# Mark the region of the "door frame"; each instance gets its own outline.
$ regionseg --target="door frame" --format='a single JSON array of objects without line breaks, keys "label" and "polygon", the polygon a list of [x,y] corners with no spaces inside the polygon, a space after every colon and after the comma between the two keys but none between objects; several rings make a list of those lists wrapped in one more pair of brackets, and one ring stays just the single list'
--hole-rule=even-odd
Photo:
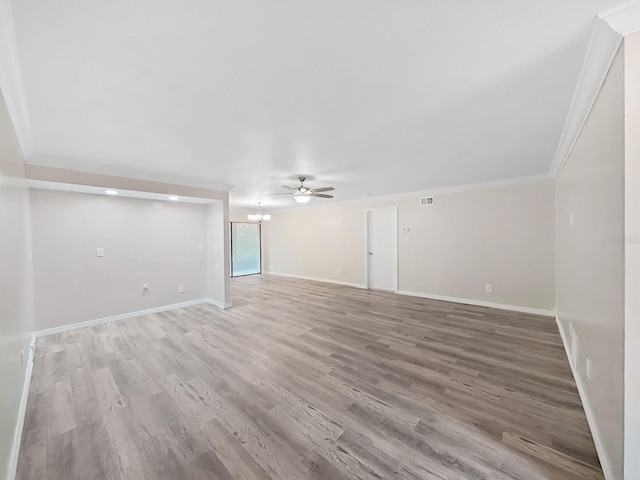
[{"label": "door frame", "polygon": [[[248,221],[244,222],[235,222],[229,221],[229,242],[230,264],[230,273],[229,271],[230,278],[236,278],[254,275],[261,275],[263,270],[262,261],[262,226],[260,222],[252,222]],[[236,276],[234,276],[233,271],[233,223],[248,224],[254,224],[258,226],[259,246],[259,272],[255,273]]]},{"label": "door frame", "polygon": [[370,290],[369,273],[369,239],[368,235],[369,231],[369,212],[391,210],[393,213],[394,222],[393,223],[394,232],[393,241],[393,271],[395,272],[394,287],[391,292],[398,293],[399,276],[398,259],[398,205],[393,206],[365,209],[364,213],[365,219],[364,224],[365,248],[364,252],[365,262],[365,288]]}]

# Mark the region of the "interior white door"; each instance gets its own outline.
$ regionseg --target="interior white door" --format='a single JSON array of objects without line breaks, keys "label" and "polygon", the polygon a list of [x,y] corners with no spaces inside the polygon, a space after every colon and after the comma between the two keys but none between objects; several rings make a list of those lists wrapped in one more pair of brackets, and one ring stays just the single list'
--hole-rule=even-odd
[{"label": "interior white door", "polygon": [[397,291],[397,211],[396,207],[368,210],[366,216],[367,232],[367,285],[369,289],[392,291]]}]

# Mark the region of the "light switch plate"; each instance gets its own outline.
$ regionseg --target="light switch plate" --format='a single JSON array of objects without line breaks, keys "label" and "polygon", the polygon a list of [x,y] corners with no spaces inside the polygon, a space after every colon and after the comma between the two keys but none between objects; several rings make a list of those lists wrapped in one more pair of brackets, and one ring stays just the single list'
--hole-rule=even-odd
[{"label": "light switch plate", "polygon": [[104,257],[104,248],[98,247],[96,251],[96,256],[99,257]]}]

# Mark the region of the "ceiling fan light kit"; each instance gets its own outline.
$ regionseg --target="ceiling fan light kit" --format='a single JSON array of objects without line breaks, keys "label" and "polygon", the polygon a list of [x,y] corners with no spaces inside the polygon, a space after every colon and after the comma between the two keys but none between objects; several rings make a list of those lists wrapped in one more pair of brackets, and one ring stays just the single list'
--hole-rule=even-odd
[{"label": "ceiling fan light kit", "polygon": [[294,201],[301,204],[308,203],[312,197],[327,198],[333,198],[333,196],[320,192],[326,192],[333,191],[334,187],[309,188],[303,185],[307,177],[301,176],[297,178],[301,184],[297,187],[282,185],[283,188],[290,190],[290,192],[269,194],[270,195],[292,195]]}]

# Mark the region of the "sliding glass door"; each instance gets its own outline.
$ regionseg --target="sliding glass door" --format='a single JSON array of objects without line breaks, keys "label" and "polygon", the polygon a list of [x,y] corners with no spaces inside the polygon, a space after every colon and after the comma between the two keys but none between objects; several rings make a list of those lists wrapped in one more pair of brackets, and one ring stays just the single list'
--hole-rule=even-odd
[{"label": "sliding glass door", "polygon": [[231,222],[231,276],[234,277],[261,273],[261,235],[260,224],[254,223]]}]

